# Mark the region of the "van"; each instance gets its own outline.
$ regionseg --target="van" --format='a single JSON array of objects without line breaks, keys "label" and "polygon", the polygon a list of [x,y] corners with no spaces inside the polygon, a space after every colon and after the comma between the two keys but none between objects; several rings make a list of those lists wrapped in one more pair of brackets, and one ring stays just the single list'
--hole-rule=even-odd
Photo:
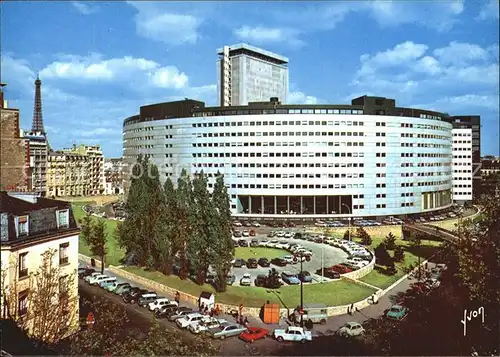
[{"label": "van", "polygon": [[139,306],[144,307],[149,305],[149,303],[154,302],[158,297],[156,293],[146,293],[141,296],[138,301]]},{"label": "van", "polygon": [[105,287],[115,283],[117,281],[116,277],[109,277],[105,279],[104,279],[98,283],[101,288],[105,288]]},{"label": "van", "polygon": [[[303,321],[309,324],[318,323],[324,325],[328,321],[327,307],[325,304],[321,304],[317,303],[318,304],[305,304],[303,307]],[[301,322],[301,316],[297,308],[292,315],[291,320],[295,322]]]}]

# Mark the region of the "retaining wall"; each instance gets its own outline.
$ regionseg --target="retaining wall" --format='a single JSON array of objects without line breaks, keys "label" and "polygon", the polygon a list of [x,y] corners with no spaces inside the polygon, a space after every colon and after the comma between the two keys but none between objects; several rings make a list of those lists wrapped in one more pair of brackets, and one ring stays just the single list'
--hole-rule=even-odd
[{"label": "retaining wall", "polygon": [[[84,262],[90,266],[91,264],[91,257],[89,257],[85,255],[79,253],[78,255],[80,260]],[[95,259],[95,262],[96,268],[100,269],[101,267],[101,262],[99,259]]]}]

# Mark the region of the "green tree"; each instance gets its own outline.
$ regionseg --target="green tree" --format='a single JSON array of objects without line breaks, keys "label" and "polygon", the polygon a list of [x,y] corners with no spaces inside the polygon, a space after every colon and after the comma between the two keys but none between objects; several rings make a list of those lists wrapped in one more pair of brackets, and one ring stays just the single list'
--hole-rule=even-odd
[{"label": "green tree", "polygon": [[175,219],[178,228],[177,233],[176,243],[179,244],[179,250],[177,253],[180,260],[180,268],[179,275],[181,279],[186,279],[189,274],[188,245],[192,235],[192,224],[196,217],[194,214],[193,206],[193,198],[192,183],[185,169],[183,169],[177,183],[176,196],[176,206],[177,206]]},{"label": "green tree", "polygon": [[217,257],[214,261],[214,267],[218,278],[216,284],[217,291],[225,291],[226,287],[226,278],[231,268],[231,261],[233,258],[235,250],[232,238],[232,227],[230,203],[226,185],[224,183],[223,175],[218,171],[211,199],[216,219],[212,222],[215,224],[217,231],[217,238],[214,244],[214,251]]},{"label": "green tree", "polygon": [[356,233],[356,235],[359,239],[360,237],[361,244],[365,245],[367,246],[372,244],[372,240],[370,236],[363,227],[358,227]]},{"label": "green tree", "polygon": [[343,239],[349,241],[350,237],[351,237],[350,232],[349,230],[346,230],[344,234]]},{"label": "green tree", "polygon": [[389,266],[392,261],[392,259],[388,252],[388,251],[384,243],[380,243],[374,250],[376,258],[377,263],[381,265],[388,266]]},{"label": "green tree", "polygon": [[389,233],[384,240],[384,244],[385,244],[387,249],[390,250],[394,250],[396,247],[396,238],[392,232],[389,232]]},{"label": "green tree", "polygon": [[80,229],[81,229],[80,233],[80,237],[89,247],[89,243],[91,238],[92,227],[93,221],[92,216],[88,210],[81,220]]},{"label": "green tree", "polygon": [[105,257],[107,253],[107,246],[106,248],[107,241],[106,224],[105,219],[99,218],[92,224],[90,236],[88,242],[89,247],[93,255],[99,257],[101,261],[101,273],[104,273]]},{"label": "green tree", "polygon": [[405,255],[403,248],[401,246],[397,245],[394,250],[394,261],[399,262],[400,262],[404,261]]}]

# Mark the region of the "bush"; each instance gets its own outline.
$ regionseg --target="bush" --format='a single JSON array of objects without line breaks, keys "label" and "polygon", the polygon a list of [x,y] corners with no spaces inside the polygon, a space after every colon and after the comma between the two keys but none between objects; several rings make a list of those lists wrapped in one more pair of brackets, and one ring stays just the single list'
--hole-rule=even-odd
[{"label": "bush", "polygon": [[372,240],[370,236],[363,227],[358,227],[360,228],[357,228],[356,234],[360,239],[361,244],[367,246],[372,244]]},{"label": "bush", "polygon": [[349,240],[350,236],[349,230],[346,230],[343,237],[344,240]]},{"label": "bush", "polygon": [[390,232],[386,237],[384,240],[384,244],[385,244],[387,249],[390,250],[394,250],[396,247],[396,237]]}]

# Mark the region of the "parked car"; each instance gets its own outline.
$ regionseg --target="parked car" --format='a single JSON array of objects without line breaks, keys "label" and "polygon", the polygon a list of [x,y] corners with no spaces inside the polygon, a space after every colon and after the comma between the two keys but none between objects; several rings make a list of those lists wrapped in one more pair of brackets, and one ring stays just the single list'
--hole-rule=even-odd
[{"label": "parked car", "polygon": [[340,274],[345,274],[353,271],[349,268],[343,265],[338,264],[333,266],[330,269],[339,273]]},{"label": "parked car", "polygon": [[158,298],[154,301],[149,303],[148,306],[149,310],[154,312],[155,311],[160,309],[164,306],[173,305],[178,306],[178,303],[175,301],[171,301],[167,298],[161,297],[162,298]]},{"label": "parked car", "polygon": [[266,258],[261,258],[258,260],[258,264],[262,267],[269,267],[270,265],[270,263],[268,259]]},{"label": "parked car", "polygon": [[251,236],[255,236],[256,234],[255,230],[251,229],[249,232],[250,237]]},{"label": "parked car", "polygon": [[437,279],[433,278],[429,278],[425,280],[425,284],[430,288],[432,289],[437,288],[440,286],[440,281]]},{"label": "parked car", "polygon": [[242,225],[243,224],[238,221],[234,221],[233,224],[233,225],[237,227],[241,227]]},{"label": "parked car", "polygon": [[258,268],[258,264],[257,259],[253,258],[249,258],[251,259],[248,259],[247,264],[246,263],[247,268],[251,269]]},{"label": "parked car", "polygon": [[254,227],[260,227],[261,226],[259,222],[253,221],[255,222],[251,222],[251,225]]},{"label": "parked car", "polygon": [[296,263],[296,259],[295,261],[294,256],[288,255],[284,255],[286,256],[282,256],[281,259],[285,260],[287,263],[288,264],[292,264]]},{"label": "parked car", "polygon": [[215,284],[217,279],[217,277],[216,275],[212,273],[208,273],[205,278],[205,283],[210,284]]},{"label": "parked car", "polygon": [[246,342],[252,343],[257,340],[262,339],[267,337],[269,333],[269,330],[263,328],[255,327],[248,327],[247,330],[242,332],[239,337],[242,340]]},{"label": "parked car", "polygon": [[271,238],[275,236],[276,233],[274,231],[270,231],[267,235],[267,237]]},{"label": "parked car", "polygon": [[229,285],[233,285],[236,279],[236,278],[234,274],[231,274],[227,276],[226,280],[226,284]]},{"label": "parked car", "polygon": [[122,295],[123,300],[125,303],[129,303],[134,304],[142,294],[144,294],[148,292],[148,290],[144,289],[136,288],[132,288],[131,290],[127,292]]},{"label": "parked car", "polygon": [[115,281],[115,282],[106,286],[105,289],[106,290],[110,292],[113,292],[118,288],[122,286],[130,286],[130,284],[125,282]]},{"label": "parked car", "polygon": [[117,278],[115,277],[109,277],[107,278],[102,280],[98,282],[99,287],[100,287],[104,289],[108,286],[114,284],[117,280]]},{"label": "parked car", "polygon": [[185,307],[182,307],[173,312],[174,313],[169,314],[168,319],[169,321],[173,321],[177,320],[177,319],[194,312],[193,309]]},{"label": "parked car", "polygon": [[427,293],[430,289],[430,287],[424,282],[417,282],[410,285],[411,289],[412,290],[417,293]]},{"label": "parked car", "polygon": [[220,319],[212,317],[208,317],[208,318],[203,319],[197,323],[190,324],[188,328],[192,333],[197,334],[201,333],[206,332],[210,329],[216,328],[218,327],[223,323],[227,322],[228,321],[224,319]]},{"label": "parked car", "polygon": [[251,227],[251,223],[248,221],[244,221],[243,224],[243,226],[247,227]]},{"label": "parked car", "polygon": [[256,239],[252,239],[250,243],[250,247],[258,247],[259,245],[259,241]]},{"label": "parked car", "polygon": [[244,230],[242,233],[243,237],[249,237],[249,231],[248,230]]},{"label": "parked car", "polygon": [[133,288],[130,284],[126,283],[124,284],[126,285],[121,285],[116,288],[113,292],[114,293],[118,295],[122,295],[129,291]]},{"label": "parked car", "polygon": [[294,274],[290,272],[282,272],[281,276],[284,282],[288,283],[286,284],[295,285],[300,284],[300,281],[296,274]]},{"label": "parked car", "polygon": [[98,275],[92,278],[88,281],[90,285],[97,285],[101,282],[111,277],[107,276],[108,275]]},{"label": "parked car", "polygon": [[404,306],[397,304],[392,306],[386,314],[386,317],[390,319],[397,320],[399,321],[406,317],[408,313],[408,308]]},{"label": "parked car", "polygon": [[338,330],[338,334],[342,336],[349,337],[359,336],[364,335],[365,331],[362,325],[356,322],[347,322]]},{"label": "parked car", "polygon": [[87,267],[83,267],[78,269],[78,274],[79,278],[83,279],[88,276],[95,272],[95,269]]},{"label": "parked car", "polygon": [[[329,269],[325,269],[323,273],[323,276],[330,279],[339,279],[341,278],[340,273],[334,270]],[[319,274],[317,271],[317,274],[321,275],[322,273],[320,268],[319,270]]]},{"label": "parked car", "polygon": [[178,311],[182,311],[186,309],[187,309],[191,312],[193,311],[191,308],[174,306],[166,305],[168,306],[164,306],[158,310],[154,313],[156,318],[167,318],[174,314]]},{"label": "parked car", "polygon": [[190,324],[197,323],[202,320],[205,316],[197,312],[193,312],[193,313],[188,314],[177,319],[176,318],[176,323],[178,327],[183,328],[188,328]]},{"label": "parked car", "polygon": [[298,275],[299,280],[306,283],[308,282],[312,282],[313,279],[311,275],[308,271],[301,271]]},{"label": "parked car", "polygon": [[235,259],[234,264],[233,262],[233,267],[239,268],[242,267],[246,265],[246,261],[243,259]]},{"label": "parked car", "polygon": [[90,284],[90,281],[93,281],[96,277],[101,276],[107,276],[99,272],[94,272],[84,278],[84,282],[85,281]]},{"label": "parked car", "polygon": [[149,292],[140,296],[140,297],[138,300],[138,305],[142,307],[146,307],[150,304],[149,303],[153,302],[158,298],[157,294],[153,292]]},{"label": "parked car", "polygon": [[241,239],[238,241],[238,245],[241,247],[248,247],[249,245],[248,241],[243,239]]},{"label": "parked car", "polygon": [[287,262],[281,258],[275,258],[271,260],[271,264],[272,264],[282,267],[287,265]]},{"label": "parked car", "polygon": [[304,343],[307,341],[312,341],[312,335],[311,331],[306,331],[301,327],[293,327],[291,326],[285,329],[275,329],[273,333],[274,338],[279,342],[288,341],[298,341]]},{"label": "parked car", "polygon": [[247,273],[246,272],[240,280],[240,285],[243,286],[250,286],[251,284],[251,274]]},{"label": "parked car", "polygon": [[233,232],[233,236],[238,238],[241,237],[242,237],[242,235],[241,231],[237,230],[236,230]]},{"label": "parked car", "polygon": [[225,339],[226,337],[237,336],[241,334],[243,332],[247,330],[247,328],[241,325],[227,322],[224,322],[218,327],[207,330],[207,332],[212,338],[216,338]]},{"label": "parked car", "polygon": [[259,246],[262,247],[267,247],[267,246],[269,242],[268,240],[263,240],[259,241]]},{"label": "parked car", "polygon": [[257,287],[266,287],[267,283],[267,276],[265,275],[258,275],[254,281],[254,285]]},{"label": "parked car", "polygon": [[294,311],[289,317],[290,321],[294,322],[295,324],[300,323],[301,320],[308,323],[312,325],[313,324],[318,323],[323,325],[327,323],[328,318],[327,307],[325,304],[317,303],[313,303],[311,304],[305,304],[302,309],[303,313],[301,316],[300,311],[300,307],[294,310]]}]

